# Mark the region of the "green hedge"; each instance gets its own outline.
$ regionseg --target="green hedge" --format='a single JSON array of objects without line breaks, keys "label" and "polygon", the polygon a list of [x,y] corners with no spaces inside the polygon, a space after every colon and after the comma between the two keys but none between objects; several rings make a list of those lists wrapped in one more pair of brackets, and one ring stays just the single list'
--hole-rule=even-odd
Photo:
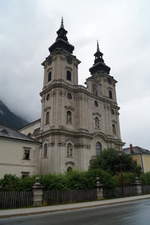
[{"label": "green hedge", "polygon": [[146,185],[150,185],[150,172],[145,172],[147,173],[142,174],[140,178],[142,182],[142,184]]},{"label": "green hedge", "polygon": [[[79,190],[94,189],[96,186],[96,178],[98,177],[100,178],[100,182],[104,185],[104,187],[113,189],[113,188],[122,184],[122,183],[126,185],[135,183],[134,182],[136,177],[134,173],[130,173],[124,172],[124,173],[113,176],[109,173],[103,170],[97,169],[93,169],[85,172],[74,171],[64,174],[54,174],[40,175],[33,176],[22,178],[12,175],[6,175],[0,180],[0,184],[1,190],[10,191],[28,191],[32,190],[32,186],[35,182],[37,176],[39,177],[39,182],[43,185],[45,190]],[[144,174],[140,177],[142,181],[143,184],[150,184],[150,172]]]},{"label": "green hedge", "polygon": [[[96,177],[99,176],[100,178],[101,183],[106,187],[113,188],[116,184],[116,182],[114,178],[108,173],[102,170],[89,170],[91,171],[84,172],[74,171],[64,174],[57,174],[38,175],[40,183],[43,185],[45,190],[72,190],[91,189],[95,188],[96,182]],[[24,178],[20,178],[16,176],[12,175],[5,175],[0,181],[1,190],[10,191],[27,191],[32,190],[32,186],[35,182],[36,178],[36,176],[32,176]]]},{"label": "green hedge", "polygon": [[123,172],[125,173],[121,173],[119,174],[114,176],[115,182],[116,180],[116,185],[119,186],[123,184],[126,185],[134,184],[135,182],[136,174],[128,172]]}]

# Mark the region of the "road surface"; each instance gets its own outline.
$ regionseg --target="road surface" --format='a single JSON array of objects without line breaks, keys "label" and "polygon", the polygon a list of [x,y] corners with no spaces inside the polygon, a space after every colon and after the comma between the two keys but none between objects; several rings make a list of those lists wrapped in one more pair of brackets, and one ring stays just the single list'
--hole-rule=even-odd
[{"label": "road surface", "polygon": [[112,206],[104,206],[85,209],[77,210],[73,210],[61,212],[50,213],[30,216],[25,216],[15,217],[6,219],[0,219],[0,225],[150,225],[150,199],[146,199],[148,200],[142,200],[134,202],[127,203],[114,205]]}]

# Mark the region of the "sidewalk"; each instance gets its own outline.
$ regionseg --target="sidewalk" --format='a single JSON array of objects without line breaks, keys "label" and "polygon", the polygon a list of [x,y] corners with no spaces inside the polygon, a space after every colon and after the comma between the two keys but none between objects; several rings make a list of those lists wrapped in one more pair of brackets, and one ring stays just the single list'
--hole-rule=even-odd
[{"label": "sidewalk", "polygon": [[61,211],[77,209],[94,207],[99,206],[111,205],[119,203],[123,203],[133,201],[139,200],[146,199],[150,198],[150,193],[149,195],[145,195],[130,197],[119,198],[115,199],[107,200],[103,200],[87,202],[78,203],[68,204],[64,204],[52,206],[40,207],[28,208],[14,209],[4,210],[0,210],[0,218],[6,218],[16,216],[21,216],[37,214],[44,213]]}]

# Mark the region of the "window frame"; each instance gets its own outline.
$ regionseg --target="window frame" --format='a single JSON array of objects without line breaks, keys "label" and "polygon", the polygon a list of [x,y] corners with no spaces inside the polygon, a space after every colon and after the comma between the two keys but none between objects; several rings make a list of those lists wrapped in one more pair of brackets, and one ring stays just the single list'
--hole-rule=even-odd
[{"label": "window frame", "polygon": [[50,112],[48,110],[45,115],[45,125],[48,125],[50,122]]},{"label": "window frame", "polygon": [[46,96],[46,101],[48,101],[50,97],[50,96],[49,92]]},{"label": "window frame", "polygon": [[25,178],[30,176],[30,172],[26,171],[22,171],[21,173],[21,177],[24,178]]},{"label": "window frame", "polygon": [[48,71],[47,78],[48,84],[52,79],[52,72],[50,71]]},{"label": "window frame", "polygon": [[66,80],[68,81],[72,81],[72,72],[69,70],[67,70],[66,73]]},{"label": "window frame", "polygon": [[95,99],[94,103],[95,107],[98,107],[99,105],[97,101]]},{"label": "window frame", "polygon": [[102,150],[102,146],[101,142],[97,141],[96,144],[96,156],[99,156],[101,154]]},{"label": "window frame", "polygon": [[[48,158],[48,144],[46,143],[44,143],[43,148],[43,156],[44,160],[46,158]],[[46,149],[45,147],[46,145]]]},{"label": "window frame", "polygon": [[98,116],[96,116],[94,120],[95,124],[95,129],[100,129],[100,120]]},{"label": "window frame", "polygon": [[23,147],[23,151],[24,149],[23,154],[23,160],[30,160],[31,158],[31,147]]},{"label": "window frame", "polygon": [[72,170],[74,169],[70,166],[68,166],[67,169],[67,173],[74,171]]},{"label": "window frame", "polygon": [[66,124],[72,124],[72,113],[69,109],[66,113]]},{"label": "window frame", "polygon": [[67,97],[70,101],[72,99],[72,95],[69,91],[67,94]]},{"label": "window frame", "polygon": [[114,122],[112,125],[112,129],[113,135],[117,135],[117,133],[116,124]]},{"label": "window frame", "polygon": [[108,91],[108,95],[110,99],[113,99],[113,95],[112,90],[109,89]]},{"label": "window frame", "polygon": [[66,157],[68,158],[72,158],[73,156],[73,144],[69,142],[67,145],[67,150],[66,154],[67,152]]}]

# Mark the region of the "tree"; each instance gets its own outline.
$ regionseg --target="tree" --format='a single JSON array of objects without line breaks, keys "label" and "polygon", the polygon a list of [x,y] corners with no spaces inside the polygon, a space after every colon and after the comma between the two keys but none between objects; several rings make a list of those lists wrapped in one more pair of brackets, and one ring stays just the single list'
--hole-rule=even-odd
[{"label": "tree", "polygon": [[90,169],[101,169],[106,171],[114,175],[121,172],[121,173],[126,172],[131,172],[139,174],[141,170],[141,169],[137,164],[131,157],[131,156],[123,152],[120,155],[120,152],[116,150],[111,148],[112,149],[106,149],[102,151],[100,155],[90,161]]}]

